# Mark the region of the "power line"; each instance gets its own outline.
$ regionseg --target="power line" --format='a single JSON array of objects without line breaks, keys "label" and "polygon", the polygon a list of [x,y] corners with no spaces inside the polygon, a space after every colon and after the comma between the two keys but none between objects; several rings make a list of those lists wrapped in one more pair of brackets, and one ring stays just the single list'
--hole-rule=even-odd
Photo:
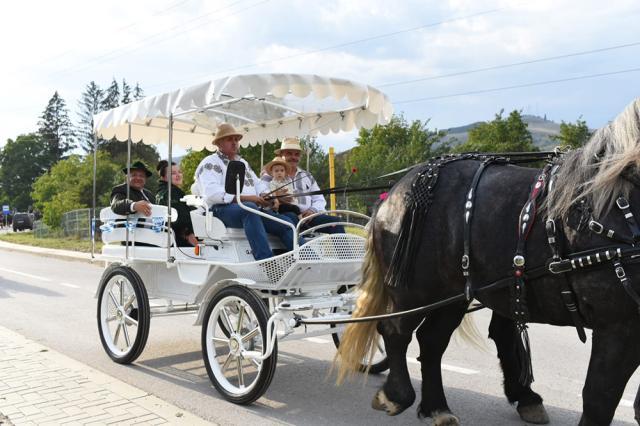
[{"label": "power line", "polygon": [[149,86],[150,88],[166,86],[170,84],[189,82],[213,75],[244,69],[267,64],[279,61],[291,59],[316,53],[327,51],[371,41],[394,36],[427,28],[435,27],[450,23],[498,12],[506,8],[496,8],[475,13],[468,15],[448,19],[414,27],[368,37],[308,51],[280,57],[274,59],[242,65],[224,69],[220,69],[206,74],[201,74],[188,80],[183,79]]},{"label": "power line", "polygon": [[[191,0],[179,0],[166,8],[157,11],[151,14],[148,18],[152,17],[159,16]],[[58,59],[71,53],[75,50],[70,48],[69,50],[51,57],[45,59],[36,64],[38,65],[42,65],[53,60]],[[139,24],[141,21],[137,20],[116,29],[115,30],[116,33],[122,31]]]},{"label": "power line", "polygon": [[394,102],[394,104],[406,104],[434,100],[479,94],[495,92],[521,88],[545,85],[571,81],[581,80],[628,73],[640,71],[640,68],[632,68],[623,70],[572,77],[561,79],[549,80],[502,87],[463,92],[452,94],[412,99]]},{"label": "power line", "polygon": [[494,70],[509,68],[519,66],[568,58],[587,55],[631,47],[639,46],[640,42],[633,42],[630,43],[583,51],[560,55],[553,56],[506,64],[486,67],[463,71],[420,78],[376,85],[376,87],[388,87],[414,83],[458,76]]},{"label": "power line", "polygon": [[[139,44],[133,48],[119,48],[93,58],[89,60],[79,67],[74,66],[55,71],[50,75],[62,75],[87,69],[100,63],[117,58],[138,50],[149,45],[155,44],[175,37],[176,36],[187,33],[195,29],[234,15],[262,4],[271,0],[264,0],[225,16],[212,21],[206,20],[206,21],[182,31],[177,31],[183,28],[186,24],[202,20],[212,15],[233,7],[248,0],[237,0],[231,4],[188,20],[163,31],[155,33],[138,41]],[[172,32],[174,34],[166,34]]]}]

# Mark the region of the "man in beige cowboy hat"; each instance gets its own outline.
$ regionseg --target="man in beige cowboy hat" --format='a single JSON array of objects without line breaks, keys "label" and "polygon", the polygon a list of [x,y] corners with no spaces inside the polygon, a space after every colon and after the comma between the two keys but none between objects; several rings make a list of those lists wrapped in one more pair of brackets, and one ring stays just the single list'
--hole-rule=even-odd
[{"label": "man in beige cowboy hat", "polygon": [[[304,193],[321,190],[316,181],[310,173],[300,168],[299,165],[302,149],[298,138],[285,138],[282,142],[281,147],[275,151],[276,154],[282,156],[290,166],[290,176],[296,193]],[[326,211],[326,199],[321,195],[318,194],[314,195],[304,195],[296,197],[297,204],[301,212],[301,217],[305,217],[315,213],[321,213]],[[309,227],[341,221],[339,218],[325,214],[322,214],[313,218],[308,224]],[[343,225],[335,225],[322,228],[318,232],[331,233],[345,233]],[[263,176],[263,179],[268,180],[269,177]]]},{"label": "man in beige cowboy hat", "polygon": [[[221,220],[229,228],[243,228],[251,247],[253,256],[257,260],[273,257],[273,253],[267,239],[267,233],[277,235],[289,251],[293,249],[293,230],[287,226],[251,213],[238,206],[235,194],[229,194],[225,192],[225,178],[229,161],[241,161],[245,164],[246,172],[245,182],[240,198],[244,205],[257,210],[262,207],[268,207],[271,203],[262,196],[269,192],[268,186],[257,177],[247,162],[239,156],[239,142],[243,136],[231,124],[223,123],[218,126],[213,142],[217,147],[217,151],[203,159],[198,166],[195,173],[195,186],[215,216]],[[282,219],[292,222],[289,217],[270,211],[265,212]]]}]

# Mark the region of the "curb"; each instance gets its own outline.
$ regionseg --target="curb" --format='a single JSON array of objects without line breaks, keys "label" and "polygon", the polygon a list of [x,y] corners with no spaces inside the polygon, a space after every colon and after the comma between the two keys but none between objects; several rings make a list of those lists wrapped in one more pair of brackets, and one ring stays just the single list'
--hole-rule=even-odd
[{"label": "curb", "polygon": [[0,249],[11,251],[16,251],[29,253],[47,257],[56,258],[66,260],[78,261],[88,263],[96,263],[101,261],[95,259],[91,259],[91,254],[89,253],[47,248],[11,243],[0,240]]},{"label": "curb", "polygon": [[103,424],[107,423],[148,424],[166,423],[184,425],[204,426],[213,424],[177,406],[163,400],[154,395],[97,370],[4,327],[0,326],[0,372],[0,382],[2,389],[0,401],[0,424],[6,425],[17,424],[61,423],[70,422],[77,424],[83,423]]}]

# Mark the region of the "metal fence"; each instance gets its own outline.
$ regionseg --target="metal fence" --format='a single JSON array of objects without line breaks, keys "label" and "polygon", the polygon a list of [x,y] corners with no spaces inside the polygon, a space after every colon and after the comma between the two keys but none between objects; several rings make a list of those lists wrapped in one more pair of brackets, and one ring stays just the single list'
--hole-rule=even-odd
[{"label": "metal fence", "polygon": [[[36,238],[65,237],[74,237],[80,239],[90,240],[91,236],[90,227],[91,209],[86,208],[84,209],[73,210],[63,214],[61,221],[60,229],[53,229],[49,227],[41,220],[36,221],[34,224],[34,234]],[[101,211],[98,207],[97,212]]]}]

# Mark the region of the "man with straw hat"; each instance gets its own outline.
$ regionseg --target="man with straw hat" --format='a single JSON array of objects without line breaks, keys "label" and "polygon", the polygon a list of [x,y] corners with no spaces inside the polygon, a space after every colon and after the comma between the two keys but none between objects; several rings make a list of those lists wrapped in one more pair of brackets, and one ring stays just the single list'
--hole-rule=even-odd
[{"label": "man with straw hat", "polygon": [[[269,192],[268,186],[257,177],[247,162],[239,156],[239,142],[243,136],[231,124],[223,123],[218,126],[212,143],[217,146],[217,151],[203,159],[198,166],[195,173],[195,185],[200,195],[204,198],[214,215],[230,228],[243,228],[251,247],[254,258],[260,260],[272,257],[273,253],[267,239],[267,233],[277,235],[289,251],[293,249],[293,230],[287,226],[251,213],[238,206],[235,195],[225,193],[225,180],[228,162],[233,160],[241,161],[245,164],[246,170],[245,182],[240,198],[244,205],[256,210],[265,207],[269,207],[271,203],[262,196]],[[289,217],[270,211],[264,212],[287,221],[293,222]]]},{"label": "man with straw hat", "polygon": [[[290,166],[290,175],[296,193],[306,193],[320,190],[316,181],[310,173],[302,169],[298,166],[302,150],[299,139],[297,138],[285,138],[282,142],[280,149],[275,150],[276,154],[282,156]],[[295,197],[303,218],[312,214],[326,212],[326,199],[321,195],[317,194],[315,195],[304,195]],[[322,214],[315,217],[308,223],[308,227],[339,222],[339,218],[325,214]],[[329,233],[345,233],[343,225],[334,225],[321,228],[318,232]],[[269,178],[264,175],[263,179],[268,180]]]}]

